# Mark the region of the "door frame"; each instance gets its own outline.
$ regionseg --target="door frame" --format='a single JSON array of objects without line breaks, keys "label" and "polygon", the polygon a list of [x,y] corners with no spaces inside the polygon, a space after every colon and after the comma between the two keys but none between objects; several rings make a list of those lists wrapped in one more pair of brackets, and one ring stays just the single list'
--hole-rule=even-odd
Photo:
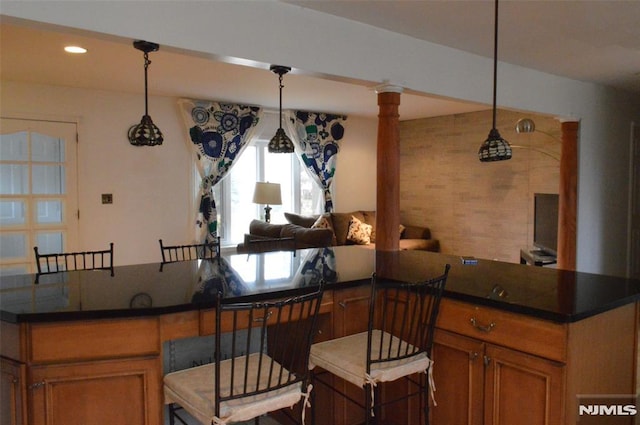
[{"label": "door frame", "polygon": [[[635,172],[640,169],[640,123],[632,121],[630,128],[629,167],[628,228],[627,251],[627,277],[640,279],[640,171]],[[634,229],[637,233],[637,237],[634,237]],[[634,211],[637,206],[638,211]]]}]

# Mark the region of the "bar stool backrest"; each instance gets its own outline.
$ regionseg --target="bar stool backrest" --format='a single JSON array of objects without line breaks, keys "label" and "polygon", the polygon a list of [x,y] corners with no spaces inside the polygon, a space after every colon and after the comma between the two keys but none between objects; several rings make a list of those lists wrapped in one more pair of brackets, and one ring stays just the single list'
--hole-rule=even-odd
[{"label": "bar stool backrest", "polygon": [[37,246],[34,247],[37,269],[37,273],[40,275],[66,271],[83,270],[109,270],[112,276],[114,272],[113,268],[114,244],[110,243],[109,248],[104,250],[76,252],[41,254]]},{"label": "bar stool backrest", "polygon": [[[432,347],[436,321],[450,266],[446,264],[444,273],[440,276],[426,281],[415,283],[384,283],[374,275],[373,279],[368,336],[367,365],[367,373],[369,373],[373,364],[407,359],[425,352],[430,358]],[[377,338],[374,344],[372,336],[374,331],[380,331],[381,338]]]}]

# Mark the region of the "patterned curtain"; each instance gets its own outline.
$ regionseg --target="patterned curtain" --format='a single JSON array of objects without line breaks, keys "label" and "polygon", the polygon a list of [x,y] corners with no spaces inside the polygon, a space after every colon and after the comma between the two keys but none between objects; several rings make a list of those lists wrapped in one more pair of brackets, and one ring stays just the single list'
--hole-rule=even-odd
[{"label": "patterned curtain", "polygon": [[200,242],[216,241],[218,227],[216,206],[212,190],[215,185],[228,173],[235,161],[242,153],[250,140],[262,115],[261,107],[207,101],[183,99],[179,101],[189,136],[197,156],[197,165],[201,180],[198,197],[199,205],[196,220],[196,240]]},{"label": "patterned curtain", "polygon": [[335,115],[302,111],[296,111],[288,114],[286,121],[289,135],[296,146],[296,153],[307,169],[312,177],[324,191],[324,212],[333,212],[332,190],[331,186],[335,172],[337,155],[339,149],[338,142],[344,135],[343,123],[348,117]]}]

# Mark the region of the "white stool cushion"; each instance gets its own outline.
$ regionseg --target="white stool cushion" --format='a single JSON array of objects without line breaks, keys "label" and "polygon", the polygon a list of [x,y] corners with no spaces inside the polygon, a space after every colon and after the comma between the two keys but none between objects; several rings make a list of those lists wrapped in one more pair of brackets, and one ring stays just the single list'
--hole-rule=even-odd
[{"label": "white stool cushion", "polygon": [[[209,425],[212,421],[217,424],[248,420],[266,413],[295,405],[303,395],[301,383],[297,383],[272,391],[254,396],[241,398],[221,403],[220,418],[215,418],[214,376],[215,372],[214,363],[170,373],[164,376],[164,388],[165,404],[177,403],[203,424]],[[230,392],[231,374],[231,359],[221,362],[221,393],[227,396]],[[240,377],[244,375],[245,357],[236,359],[234,376],[236,381],[235,393],[241,392],[243,381]],[[248,383],[254,384],[257,380],[259,353],[249,355]],[[269,369],[263,366],[269,364],[264,356],[260,379],[260,388],[265,387],[269,377]],[[276,362],[272,375],[272,382],[277,382],[281,368],[285,374],[289,373]]]},{"label": "white stool cushion", "polygon": [[[362,388],[368,382],[380,382],[393,381],[401,377],[415,373],[431,371],[430,367],[432,362],[424,352],[415,356],[405,359],[371,365],[372,369],[369,378],[366,373],[367,339],[367,331],[356,334],[311,345],[309,364],[309,370],[318,366]],[[375,347],[379,347],[381,337],[384,335],[385,344],[392,337],[392,347],[397,350],[398,344],[402,344],[403,350],[407,343],[379,330],[373,330],[372,335],[372,352],[376,352]],[[409,352],[413,347],[409,345]]]}]

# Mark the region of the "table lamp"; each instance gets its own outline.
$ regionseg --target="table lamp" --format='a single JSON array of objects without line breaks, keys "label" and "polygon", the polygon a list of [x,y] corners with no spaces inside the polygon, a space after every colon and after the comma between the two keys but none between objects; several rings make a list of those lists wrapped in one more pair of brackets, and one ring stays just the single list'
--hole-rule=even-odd
[{"label": "table lamp", "polygon": [[270,221],[270,212],[272,208],[268,205],[282,205],[280,184],[276,183],[262,182],[256,182],[256,184],[253,199],[253,203],[266,205],[264,209],[265,211],[265,220],[268,224]]}]

